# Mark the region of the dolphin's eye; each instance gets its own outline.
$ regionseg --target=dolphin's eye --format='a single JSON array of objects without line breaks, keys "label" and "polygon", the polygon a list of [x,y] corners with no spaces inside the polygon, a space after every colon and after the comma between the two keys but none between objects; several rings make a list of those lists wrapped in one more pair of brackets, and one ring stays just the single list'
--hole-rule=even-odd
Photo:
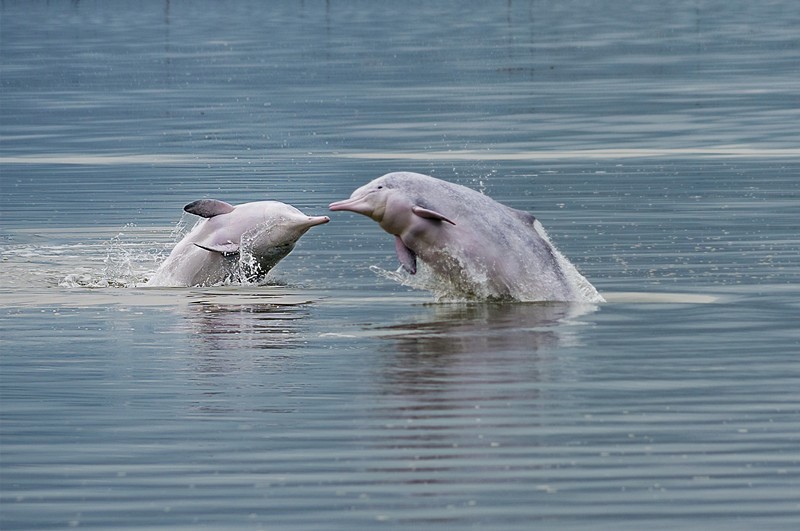
[{"label": "dolphin's eye", "polygon": [[383,186],[381,185],[377,187],[378,190],[383,189]]}]

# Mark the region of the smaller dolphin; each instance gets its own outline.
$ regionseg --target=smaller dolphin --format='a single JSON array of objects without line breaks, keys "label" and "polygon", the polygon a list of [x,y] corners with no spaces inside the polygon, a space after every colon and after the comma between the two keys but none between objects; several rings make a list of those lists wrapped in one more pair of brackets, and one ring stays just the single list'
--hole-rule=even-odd
[{"label": "smaller dolphin", "polygon": [[204,218],[179,242],[146,285],[151,286],[208,286],[234,278],[250,280],[262,277],[282,259],[292,251],[296,243],[311,227],[329,222],[328,216],[307,216],[294,207],[277,201],[266,201],[246,203],[235,206],[219,200],[203,199],[185,205],[184,211]]},{"label": "smaller dolphin", "polygon": [[595,289],[551,243],[539,221],[531,214],[508,207],[472,189],[424,175],[410,172],[388,173],[355,190],[349,199],[332,203],[328,207],[333,211],[350,211],[368,216],[394,237],[397,255],[403,268],[413,276],[417,271],[417,259],[427,265],[446,288],[446,296],[486,299],[507,299],[523,301],[553,301],[600,302],[604,299]]}]

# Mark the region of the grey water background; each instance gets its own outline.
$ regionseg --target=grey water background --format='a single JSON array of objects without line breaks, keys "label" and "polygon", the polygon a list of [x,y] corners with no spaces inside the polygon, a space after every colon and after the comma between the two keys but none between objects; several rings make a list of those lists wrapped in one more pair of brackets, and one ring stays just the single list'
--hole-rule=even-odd
[{"label": "grey water background", "polygon": [[[93,529],[608,528],[796,529],[800,518],[799,242],[800,186],[800,6],[788,1],[498,2],[5,2],[0,5],[0,520],[1,529]],[[429,294],[386,279],[397,266],[391,239],[367,218],[332,212],[332,222],[309,232],[263,286],[168,289],[139,288],[190,220],[180,215],[183,204],[208,196],[235,203],[276,198],[315,215],[372,178],[397,169],[418,171],[480,190],[503,203],[536,213],[557,246],[605,296],[606,305],[433,303]]]}]

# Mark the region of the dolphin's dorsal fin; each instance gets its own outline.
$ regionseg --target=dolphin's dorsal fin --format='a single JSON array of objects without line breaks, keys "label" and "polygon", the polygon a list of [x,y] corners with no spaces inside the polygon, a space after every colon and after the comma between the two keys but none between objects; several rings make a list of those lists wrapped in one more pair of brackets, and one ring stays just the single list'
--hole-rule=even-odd
[{"label": "dolphin's dorsal fin", "polygon": [[417,206],[412,206],[412,212],[418,216],[427,219],[442,221],[455,225],[455,223],[443,215],[435,211],[427,209],[423,207]]},{"label": "dolphin's dorsal fin", "polygon": [[416,254],[406,246],[399,236],[395,236],[395,246],[397,255],[402,267],[412,275],[416,274]]},{"label": "dolphin's dorsal fin", "polygon": [[201,199],[188,204],[184,207],[184,211],[192,214],[206,218],[210,218],[218,215],[230,213],[234,210],[234,206],[223,201],[211,199]]},{"label": "dolphin's dorsal fin", "polygon": [[229,256],[237,254],[239,251],[239,245],[231,242],[221,245],[206,246],[195,242],[194,245],[200,248],[210,252],[214,252],[219,253],[225,256]]}]

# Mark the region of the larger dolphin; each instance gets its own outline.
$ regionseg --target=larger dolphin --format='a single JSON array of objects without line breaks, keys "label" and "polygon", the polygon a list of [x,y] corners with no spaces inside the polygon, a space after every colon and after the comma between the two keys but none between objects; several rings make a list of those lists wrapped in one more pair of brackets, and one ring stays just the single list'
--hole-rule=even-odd
[{"label": "larger dolphin", "polygon": [[596,290],[550,242],[543,228],[533,215],[506,206],[472,189],[417,173],[397,172],[384,175],[355,190],[349,199],[330,204],[330,210],[355,212],[372,218],[388,233],[394,236],[397,255],[403,268],[413,275],[417,270],[417,258],[423,262],[457,294],[470,298],[534,301],[568,301],[599,302],[604,299]]},{"label": "larger dolphin", "polygon": [[202,199],[184,206],[184,211],[204,218],[175,247],[146,285],[151,286],[208,286],[241,276],[247,279],[262,277],[282,259],[292,251],[297,241],[312,227],[329,222],[328,216],[307,216],[293,206],[275,201],[252,202],[234,206],[226,202],[212,199]]}]

